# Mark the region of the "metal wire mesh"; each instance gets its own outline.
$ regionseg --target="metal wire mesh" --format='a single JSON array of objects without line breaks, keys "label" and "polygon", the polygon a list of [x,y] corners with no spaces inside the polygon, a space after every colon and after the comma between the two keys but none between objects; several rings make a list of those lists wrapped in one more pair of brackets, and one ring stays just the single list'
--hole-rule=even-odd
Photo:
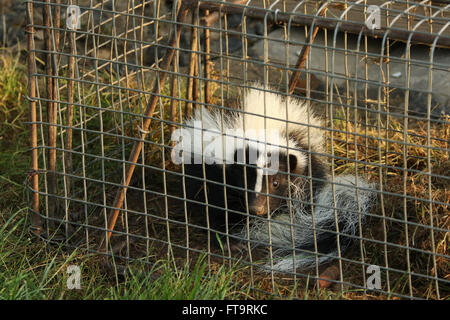
[{"label": "metal wire mesh", "polygon": [[[273,293],[284,293],[279,288],[304,291],[308,287],[320,286],[319,279],[328,279],[348,298],[368,296],[416,298],[446,298],[450,290],[448,244],[450,195],[449,191],[450,29],[450,6],[444,1],[334,1],[328,2],[276,0],[257,1],[54,0],[27,2],[29,59],[29,95],[31,119],[32,169],[29,186],[34,230],[42,239],[109,256],[124,262],[138,259],[150,263],[167,255],[190,262],[206,251],[209,264],[239,261],[248,267],[243,275],[251,286]],[[361,177],[373,185],[377,203],[363,216],[371,218],[352,235],[343,234],[336,223],[338,255],[331,263],[339,272],[330,278],[318,264],[308,270],[294,269],[280,274],[273,269],[275,248],[269,242],[255,249],[250,238],[232,233],[230,224],[223,233],[210,227],[208,215],[191,208],[197,201],[188,197],[186,166],[173,163],[170,156],[174,146],[170,135],[199,109],[238,112],[240,95],[257,82],[267,92],[293,96],[309,102],[307,109],[321,117],[326,144],[322,157],[326,158],[334,200],[330,209],[337,212],[335,191],[343,174]],[[72,29],[67,23],[72,4],[80,9],[80,27]],[[380,286],[369,288],[368,281],[373,265],[381,270]],[[339,237],[352,237],[354,244],[349,251],[339,251]],[[232,251],[235,239],[244,244],[241,252]],[[364,186],[357,183],[351,188],[356,194],[364,192]],[[298,256],[294,238],[287,250]],[[311,252],[318,260],[321,255],[316,242]],[[313,173],[309,170],[303,177],[312,185]],[[226,181],[214,181],[227,194]],[[247,210],[241,214],[249,221],[254,218]],[[363,217],[357,195],[358,217]],[[206,198],[204,208],[215,208]],[[311,206],[318,200],[312,197],[308,201]],[[369,21],[380,24],[372,28],[368,25]],[[370,7],[380,15],[372,17]],[[308,149],[309,160],[316,153]],[[288,225],[289,233],[296,226]]]}]

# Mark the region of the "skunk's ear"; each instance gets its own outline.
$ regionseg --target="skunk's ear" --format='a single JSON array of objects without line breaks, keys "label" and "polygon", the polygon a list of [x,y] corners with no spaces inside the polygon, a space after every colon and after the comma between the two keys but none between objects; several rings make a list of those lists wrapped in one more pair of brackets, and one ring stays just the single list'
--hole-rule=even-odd
[{"label": "skunk's ear", "polygon": [[290,150],[289,153],[289,163],[286,164],[289,165],[289,171],[290,173],[294,173],[301,174],[302,172],[302,168],[304,168],[306,163],[305,155],[298,151]]},{"label": "skunk's ear", "polygon": [[289,161],[287,165],[289,165],[289,172],[292,173],[297,173],[297,166],[298,162],[297,159],[297,155],[293,154],[289,154]]}]

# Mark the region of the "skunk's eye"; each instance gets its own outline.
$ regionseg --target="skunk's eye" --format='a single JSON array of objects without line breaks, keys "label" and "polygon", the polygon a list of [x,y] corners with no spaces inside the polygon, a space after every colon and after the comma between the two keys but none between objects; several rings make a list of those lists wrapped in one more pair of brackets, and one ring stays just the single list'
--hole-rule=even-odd
[{"label": "skunk's eye", "polygon": [[278,180],[273,180],[273,182],[272,183],[275,188],[278,187],[279,183]]}]

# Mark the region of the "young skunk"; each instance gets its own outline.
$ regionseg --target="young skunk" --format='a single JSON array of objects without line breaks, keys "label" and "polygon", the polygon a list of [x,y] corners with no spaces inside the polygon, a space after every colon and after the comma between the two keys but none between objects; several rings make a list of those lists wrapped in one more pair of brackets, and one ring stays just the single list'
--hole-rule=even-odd
[{"label": "young skunk", "polygon": [[[242,100],[242,110],[230,111],[199,109],[172,138],[177,142],[171,157],[177,163],[184,163],[186,178],[186,197],[192,205],[190,211],[194,214],[204,214],[207,207],[210,228],[223,234],[227,233],[238,239],[249,239],[253,245],[266,246],[272,244],[274,257],[274,270],[282,272],[310,268],[316,264],[314,226],[320,263],[328,262],[338,256],[337,239],[338,229],[341,252],[347,248],[359,230],[359,222],[364,222],[364,215],[369,209],[374,199],[371,185],[358,178],[358,191],[355,187],[357,177],[347,176],[335,178],[334,191],[328,175],[328,166],[323,158],[325,137],[319,120],[308,107],[307,102],[284,97],[257,86],[245,93]],[[250,227],[249,234],[246,225],[248,213],[250,216]],[[292,255],[295,248],[295,266]]]}]

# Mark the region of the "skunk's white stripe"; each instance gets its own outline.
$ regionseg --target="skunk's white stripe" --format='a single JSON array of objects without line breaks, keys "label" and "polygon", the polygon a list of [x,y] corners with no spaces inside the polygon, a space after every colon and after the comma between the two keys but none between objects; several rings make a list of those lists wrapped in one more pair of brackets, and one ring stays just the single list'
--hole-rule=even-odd
[{"label": "skunk's white stripe", "polygon": [[257,173],[256,178],[256,182],[254,190],[257,192],[261,192],[262,188],[263,176],[264,171],[263,169],[266,165],[265,157],[266,156],[262,155],[258,158],[257,163],[257,167],[256,171]]},{"label": "skunk's white stripe", "polygon": [[261,192],[262,188],[262,186],[263,170],[258,168],[257,171],[257,175],[255,187],[254,191],[259,192]]}]

